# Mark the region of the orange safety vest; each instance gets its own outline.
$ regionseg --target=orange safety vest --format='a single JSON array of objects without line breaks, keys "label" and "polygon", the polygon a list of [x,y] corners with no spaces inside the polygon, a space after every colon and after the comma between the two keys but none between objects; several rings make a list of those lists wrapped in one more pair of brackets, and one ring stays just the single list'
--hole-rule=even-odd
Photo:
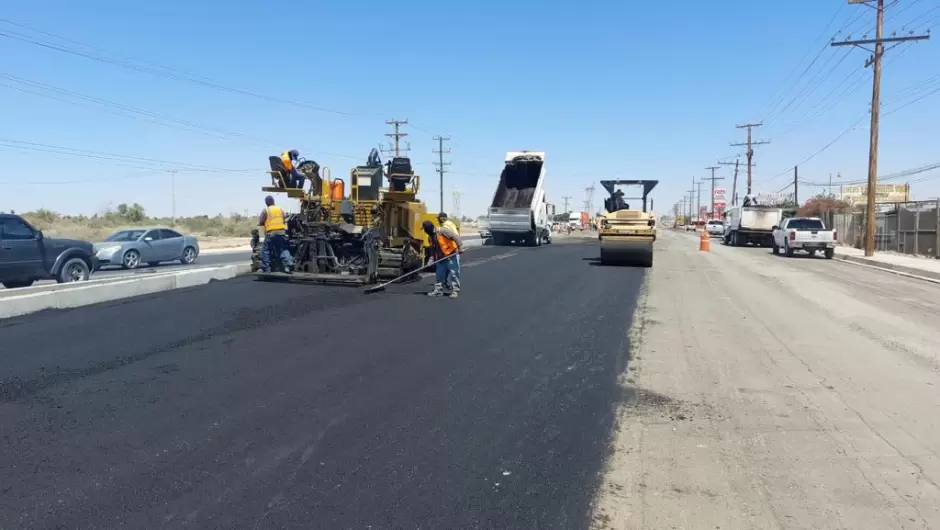
[{"label": "orange safety vest", "polygon": [[286,230],[287,228],[285,221],[283,210],[277,206],[270,206],[266,208],[266,216],[264,226],[264,230],[266,233],[278,230]]},{"label": "orange safety vest", "polygon": [[291,159],[289,151],[284,151],[280,156],[282,163],[287,171],[291,171],[293,168],[293,163]]},{"label": "orange safety vest", "polygon": [[438,232],[436,236],[439,249],[442,254],[440,257],[441,258],[452,255],[457,249],[457,245],[455,241]]}]

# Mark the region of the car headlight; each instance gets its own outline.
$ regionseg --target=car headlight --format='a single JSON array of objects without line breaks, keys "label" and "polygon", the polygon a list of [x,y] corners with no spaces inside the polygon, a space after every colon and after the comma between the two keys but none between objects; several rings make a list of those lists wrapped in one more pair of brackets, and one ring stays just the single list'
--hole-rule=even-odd
[{"label": "car headlight", "polygon": [[110,254],[115,252],[121,248],[121,246],[119,245],[111,245],[113,246],[109,246],[101,248],[96,252],[99,254]]}]

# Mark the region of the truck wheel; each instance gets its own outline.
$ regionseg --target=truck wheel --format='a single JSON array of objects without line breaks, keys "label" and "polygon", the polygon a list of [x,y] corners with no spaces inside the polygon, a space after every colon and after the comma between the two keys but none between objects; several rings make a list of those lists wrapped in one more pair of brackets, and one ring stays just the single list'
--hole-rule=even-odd
[{"label": "truck wheel", "polygon": [[90,274],[90,269],[87,263],[82,258],[72,258],[65,262],[57,274],[56,281],[59,283],[70,283],[84,281],[88,281]]},{"label": "truck wheel", "polygon": [[825,259],[833,259],[834,255],[834,249],[825,249],[824,254]]},{"label": "truck wheel", "polygon": [[794,249],[790,248],[788,243],[785,243],[785,248],[784,246],[786,258],[787,257],[793,257],[794,255]]},{"label": "truck wheel", "polygon": [[19,288],[23,288],[31,286],[34,282],[34,280],[22,280],[18,281],[8,281],[0,282],[6,288],[10,289]]},{"label": "truck wheel", "polygon": [[779,255],[780,251],[779,247],[777,246],[775,242],[772,245],[772,254],[777,255]]}]

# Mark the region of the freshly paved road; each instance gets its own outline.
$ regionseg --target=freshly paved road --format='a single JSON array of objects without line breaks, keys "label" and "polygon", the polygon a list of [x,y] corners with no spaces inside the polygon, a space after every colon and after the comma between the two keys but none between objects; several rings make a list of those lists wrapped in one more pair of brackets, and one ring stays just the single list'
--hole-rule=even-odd
[{"label": "freshly paved road", "polygon": [[461,299],[427,299],[427,282],[392,287],[384,294],[365,295],[347,288],[262,284],[245,278],[92,307],[13,318],[0,325],[4,355],[0,375],[0,529],[181,528],[268,529],[355,528],[586,528],[622,392],[616,381],[628,359],[627,334],[646,270],[593,266],[594,242],[559,242],[541,249],[488,247],[464,255]]}]

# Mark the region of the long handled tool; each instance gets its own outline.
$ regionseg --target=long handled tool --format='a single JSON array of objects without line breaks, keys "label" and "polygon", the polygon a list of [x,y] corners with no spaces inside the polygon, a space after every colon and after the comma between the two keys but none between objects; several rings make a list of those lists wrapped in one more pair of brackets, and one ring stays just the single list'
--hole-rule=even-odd
[{"label": "long handled tool", "polygon": [[409,276],[419,273],[425,268],[436,264],[450,258],[454,255],[452,254],[427,264],[423,267],[414,270],[381,284],[370,287],[364,290],[364,294],[370,294],[384,291],[387,286],[397,282]]}]

